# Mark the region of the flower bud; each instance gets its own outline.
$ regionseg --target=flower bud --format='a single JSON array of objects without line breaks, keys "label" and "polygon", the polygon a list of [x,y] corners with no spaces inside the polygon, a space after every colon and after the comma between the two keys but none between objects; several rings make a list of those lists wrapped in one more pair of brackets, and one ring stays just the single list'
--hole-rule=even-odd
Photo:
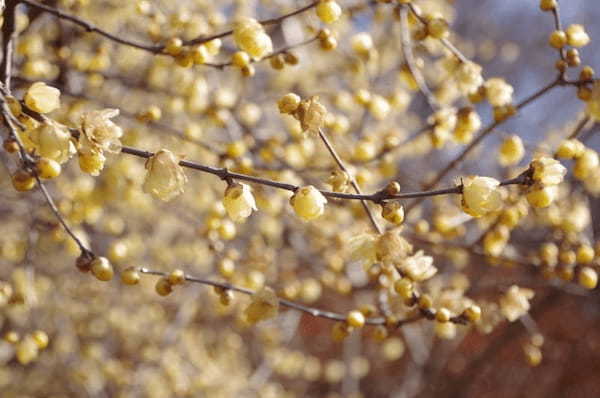
[{"label": "flower bud", "polygon": [[297,190],[291,198],[290,202],[297,216],[306,221],[310,221],[319,217],[323,214],[327,200],[314,186],[305,186]]}]

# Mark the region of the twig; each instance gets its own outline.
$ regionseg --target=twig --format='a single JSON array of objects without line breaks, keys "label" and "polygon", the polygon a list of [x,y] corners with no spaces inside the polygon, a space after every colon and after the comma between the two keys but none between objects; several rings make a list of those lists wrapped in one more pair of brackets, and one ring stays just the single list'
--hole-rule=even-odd
[{"label": "twig", "polygon": [[[371,194],[347,193],[319,190],[324,196],[332,198],[351,200],[362,200],[371,201],[375,203],[380,203],[387,200],[392,200],[418,198],[450,194],[460,194],[463,187],[457,186],[450,188],[418,192],[399,193],[394,195],[390,194],[384,189],[375,192]],[[249,175],[240,173],[232,172],[225,168],[220,168],[203,165],[195,162],[184,160],[179,161],[180,166],[215,175],[224,180],[240,180],[294,192],[301,187],[291,184]],[[154,153],[127,146],[123,146],[121,152],[146,159],[154,156]],[[500,185],[505,185],[522,184],[526,185],[530,182],[524,178],[520,176],[516,178],[502,181]]]},{"label": "twig", "polygon": [[[155,54],[161,54],[165,48],[165,45],[151,45],[142,43],[132,40],[123,38],[100,28],[92,23],[81,18],[58,9],[32,0],[18,0],[21,2],[37,9],[73,23],[83,28],[88,32],[93,32],[117,43],[146,51]],[[263,25],[271,25],[278,24],[286,19],[302,13],[315,7],[319,1],[314,1],[306,6],[275,18],[258,21]],[[184,46],[188,46],[200,44],[208,42],[212,40],[229,36],[233,34],[233,30],[229,30],[209,36],[202,36],[182,42]]]},{"label": "twig", "polygon": [[[458,50],[449,40],[445,38],[441,38],[440,41],[444,46],[458,58],[461,62],[465,63],[470,62],[467,57]],[[408,3],[408,7],[413,15],[423,24],[427,24],[425,20],[416,9],[412,3]]]},{"label": "twig", "polygon": [[[362,194],[362,193],[354,177],[348,171],[343,162],[337,153],[335,149],[322,129],[320,127],[319,132],[319,136],[334,160],[337,164],[340,169],[348,175],[350,182],[357,194]],[[373,227],[378,234],[380,234],[383,232],[381,228],[375,219],[372,213],[370,208],[368,206],[367,201],[363,199],[361,203]]]},{"label": "twig", "polygon": [[3,15],[4,21],[2,26],[3,48],[2,47],[3,53],[2,62],[0,65],[0,80],[4,83],[6,91],[10,92],[12,71],[13,43],[16,31],[16,8],[19,2],[15,0],[7,0]]},{"label": "twig", "polygon": [[[344,314],[323,310],[307,306],[285,299],[279,298],[278,300],[281,305],[292,309],[307,313],[312,316],[337,321],[346,321],[346,315]],[[186,281],[233,291],[247,295],[253,295],[256,291],[228,283],[195,277],[186,274],[184,278]],[[374,317],[365,319],[365,323],[369,325],[382,325],[386,323],[385,317]],[[169,273],[152,270],[142,267],[139,271],[144,274],[147,274],[166,277]],[[421,316],[412,316],[398,321],[398,327],[421,319]]]},{"label": "twig", "polygon": [[[425,185],[425,189],[430,189],[434,187],[452,170],[461,163],[474,148],[500,125],[510,118],[505,118],[505,119],[498,121],[492,123],[481,131],[462,152],[452,160],[442,169],[437,173],[433,180]],[[514,109],[520,110],[548,92],[555,87],[562,85],[563,81],[560,77],[559,78],[540,89],[516,105]],[[408,213],[422,201],[420,200],[416,200],[407,207],[406,212]]]},{"label": "twig", "polygon": [[413,55],[408,22],[408,9],[403,6],[400,11],[400,18],[402,49],[403,55],[407,66],[421,92],[425,97],[429,106],[434,112],[438,110],[439,105],[426,83],[423,76],[415,64]]}]

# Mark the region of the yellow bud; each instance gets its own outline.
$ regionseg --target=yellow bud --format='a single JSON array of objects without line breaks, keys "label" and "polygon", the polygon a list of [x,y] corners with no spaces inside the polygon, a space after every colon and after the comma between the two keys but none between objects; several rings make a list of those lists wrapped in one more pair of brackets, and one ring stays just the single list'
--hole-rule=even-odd
[{"label": "yellow bud", "polygon": [[159,278],[155,286],[155,290],[158,294],[162,296],[166,296],[170,294],[172,291],[172,286],[166,277],[162,277],[160,278]]},{"label": "yellow bud", "polygon": [[95,257],[90,264],[92,274],[100,281],[109,281],[113,278],[114,272],[112,266],[106,257]]},{"label": "yellow bud", "polygon": [[20,169],[12,176],[12,183],[15,190],[19,192],[23,192],[31,190],[35,186],[36,182],[35,178],[29,173],[24,170]]},{"label": "yellow bud", "polygon": [[341,7],[333,0],[321,0],[317,5],[316,10],[317,16],[325,23],[332,23],[338,20],[342,13]]},{"label": "yellow bud", "polygon": [[578,277],[578,281],[581,286],[587,289],[591,290],[596,288],[598,281],[598,276],[597,271],[590,267],[583,267],[579,272]]},{"label": "yellow bud", "polygon": [[314,186],[305,186],[297,190],[291,198],[290,202],[297,216],[306,221],[310,221],[319,217],[323,214],[327,200]]},{"label": "yellow bud", "polygon": [[481,314],[482,312],[480,307],[476,305],[471,305],[465,309],[463,313],[466,318],[471,322],[475,323],[476,322],[481,318]]},{"label": "yellow bud", "polygon": [[404,209],[402,205],[396,201],[391,202],[385,202],[382,208],[382,217],[388,221],[396,225],[402,224],[404,220]]},{"label": "yellow bud", "polygon": [[360,328],[364,326],[365,322],[365,317],[361,312],[357,310],[354,310],[349,312],[346,318],[346,321],[349,326],[356,328]]},{"label": "yellow bud", "polygon": [[121,274],[121,280],[124,284],[129,285],[135,285],[139,283],[140,279],[141,279],[140,274],[136,268],[132,267],[127,267]]},{"label": "yellow bud", "polygon": [[56,161],[52,159],[46,158],[41,158],[36,161],[36,165],[39,177],[46,179],[50,179],[55,178],[61,173],[61,165]]}]

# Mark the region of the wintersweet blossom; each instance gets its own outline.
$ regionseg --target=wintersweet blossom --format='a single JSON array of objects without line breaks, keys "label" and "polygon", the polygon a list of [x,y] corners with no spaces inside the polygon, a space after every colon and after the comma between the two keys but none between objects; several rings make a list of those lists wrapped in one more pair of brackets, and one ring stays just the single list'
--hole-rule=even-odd
[{"label": "wintersweet blossom", "polygon": [[48,113],[60,108],[60,90],[56,88],[49,86],[45,83],[41,82],[36,82],[29,87],[25,94],[24,101],[28,108],[40,113]]},{"label": "wintersweet blossom", "polygon": [[502,143],[500,147],[499,154],[499,163],[503,166],[507,166],[514,165],[520,162],[523,157],[525,153],[525,149],[523,143],[521,139],[518,135],[511,135],[505,139]]},{"label": "wintersweet blossom", "polygon": [[317,134],[320,128],[324,125],[327,114],[327,109],[319,101],[319,99],[316,95],[300,102],[293,115],[300,123],[302,131]]},{"label": "wintersweet blossom", "polygon": [[499,188],[499,181],[490,177],[475,176],[467,178],[463,180],[462,199],[462,207],[465,212],[474,217],[480,217],[490,212],[498,210],[502,205],[502,194]]},{"label": "wintersweet blossom", "polygon": [[153,156],[147,160],[146,165],[147,173],[143,185],[143,191],[152,195],[164,201],[169,201],[184,191],[184,186],[187,181],[187,178],[182,168],[179,164],[180,158],[167,149],[162,149]]},{"label": "wintersweet blossom", "polygon": [[533,290],[525,288],[521,288],[513,284],[509,289],[500,299],[500,309],[502,314],[511,322],[516,320],[528,312],[530,308],[529,300],[533,298],[534,294]]},{"label": "wintersweet blossom", "polygon": [[534,181],[545,186],[552,185],[557,185],[561,183],[567,171],[565,167],[558,161],[552,158],[546,156],[542,156],[532,161],[531,166],[533,169],[533,175],[532,177]]},{"label": "wintersweet blossom", "polygon": [[408,257],[398,265],[401,271],[414,281],[419,282],[427,280],[434,276],[437,272],[437,268],[433,264],[433,257],[424,254],[423,251],[419,251],[413,255]]},{"label": "wintersweet blossom", "polygon": [[40,156],[55,160],[61,164],[65,163],[76,151],[73,141],[67,127],[50,119],[48,119],[36,128],[30,131],[29,137],[34,144],[36,150]]},{"label": "wintersweet blossom", "polygon": [[250,216],[253,211],[257,210],[255,199],[250,188],[247,184],[239,183],[234,183],[229,185],[225,192],[223,200],[223,204],[230,218],[235,221],[239,222]]},{"label": "wintersweet blossom", "polygon": [[483,78],[481,74],[482,70],[481,66],[475,63],[471,62],[463,62],[456,68],[455,76],[458,88],[462,94],[467,95],[472,93],[476,91],[484,82]]},{"label": "wintersweet blossom", "polygon": [[514,90],[512,86],[506,82],[503,78],[489,78],[485,83],[486,97],[488,101],[491,105],[495,107],[499,107],[511,104],[512,100],[512,95]]},{"label": "wintersweet blossom", "polygon": [[252,324],[275,317],[278,313],[279,307],[279,300],[274,291],[268,287],[264,287],[253,294],[251,298],[251,302],[244,311],[245,316],[248,323]]},{"label": "wintersweet blossom", "polygon": [[234,25],[233,34],[234,41],[239,48],[249,54],[254,59],[258,59],[262,58],[273,51],[273,47],[271,39],[268,34],[266,34],[263,26],[253,18],[244,17],[239,19],[238,19]]},{"label": "wintersweet blossom", "polygon": [[114,153],[118,153],[121,149],[121,144],[120,139],[123,134],[123,130],[110,119],[118,115],[119,109],[104,109],[84,113],[81,120],[81,129],[82,135],[79,140],[80,150],[86,151],[90,149],[98,151],[104,151]]}]

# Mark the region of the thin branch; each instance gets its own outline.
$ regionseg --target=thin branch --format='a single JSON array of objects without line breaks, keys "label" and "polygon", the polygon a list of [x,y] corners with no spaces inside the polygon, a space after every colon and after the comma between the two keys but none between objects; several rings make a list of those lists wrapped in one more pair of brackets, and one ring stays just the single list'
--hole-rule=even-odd
[{"label": "thin branch", "polygon": [[[380,203],[387,200],[394,200],[426,197],[450,194],[460,194],[463,187],[457,186],[450,188],[418,192],[399,193],[394,195],[390,194],[384,189],[371,194],[347,193],[319,190],[324,196],[332,198],[351,200],[360,200],[371,201],[375,203]],[[294,192],[300,188],[299,186],[287,183],[272,180],[240,173],[232,172],[225,168],[220,168],[209,166],[186,160],[179,161],[180,166],[215,175],[223,180],[240,180]],[[127,146],[122,146],[122,152],[131,155],[147,159],[155,155],[154,153]],[[524,177],[525,173],[517,178],[502,181],[500,185],[526,185],[530,183],[528,179]]]},{"label": "thin branch", "polygon": [[[348,175],[350,179],[350,182],[357,194],[362,194],[362,193],[354,177],[348,171],[343,162],[337,153],[335,149],[321,128],[319,128],[319,136],[329,152],[340,169]],[[375,219],[373,214],[368,206],[367,201],[363,199],[361,203],[373,227],[378,234],[382,234],[383,231]]]},{"label": "thin branch", "polygon": [[[279,298],[278,300],[280,305],[309,314],[309,315],[335,321],[345,321],[347,315],[319,309],[307,306],[285,299]],[[186,281],[233,291],[247,295],[253,295],[256,291],[228,283],[195,277],[186,274],[184,278]],[[374,317],[365,319],[365,324],[372,325],[382,325],[386,324],[386,319],[382,317]],[[398,327],[420,320],[423,316],[416,315],[408,317],[397,322]],[[142,268],[139,271],[144,274],[154,275],[158,276],[167,277],[169,273]]]},{"label": "thin branch", "polygon": [[10,112],[7,108],[5,99],[3,98],[3,103],[2,114],[6,125],[9,129],[11,136],[14,137],[20,150],[23,166],[31,172],[35,179],[47,203],[67,234],[72,238],[79,248],[82,254],[90,254],[92,253],[75,234],[62,215],[56,205],[52,197],[48,191],[44,183],[40,178],[34,165],[30,155],[26,153],[23,144],[20,139],[15,127],[12,122]]},{"label": "thin branch", "polygon": [[[461,153],[452,160],[442,169],[438,172],[434,179],[425,185],[425,189],[429,189],[433,188],[452,170],[460,164],[477,145],[500,125],[511,117],[502,120],[493,122],[488,126],[476,137],[470,143]],[[526,98],[515,106],[515,110],[520,110],[548,92],[555,87],[563,85],[563,80],[559,76],[559,78],[550,83]],[[410,211],[422,201],[418,200],[409,205],[407,208],[407,213]]]},{"label": "thin branch", "polygon": [[[470,62],[468,58],[457,49],[449,40],[445,38],[441,38],[440,41],[446,48],[462,62],[465,63]],[[422,24],[426,25],[427,21],[423,18],[412,3],[410,3],[407,5],[411,12]]]},{"label": "thin branch", "polygon": [[402,49],[403,55],[409,70],[421,92],[426,99],[428,104],[433,111],[437,111],[440,106],[427,85],[423,76],[415,64],[415,63],[410,36],[408,21],[408,9],[403,6],[400,11],[400,18]]},{"label": "thin branch", "polygon": [[128,39],[123,38],[102,29],[92,23],[74,15],[68,13],[56,8],[30,0],[18,0],[22,3],[50,14],[56,17],[73,23],[83,28],[88,32],[95,33],[117,43],[157,54],[163,50],[164,46],[154,46],[141,43]]},{"label": "thin branch", "polygon": [[[32,7],[73,23],[83,28],[88,32],[96,33],[114,42],[142,50],[155,54],[161,54],[165,48],[165,45],[151,45],[124,38],[100,28],[94,24],[79,17],[56,8],[31,0],[20,0],[18,1]],[[286,19],[302,13],[315,7],[319,1],[314,1],[306,6],[275,18],[259,21],[263,26],[279,24]],[[209,36],[202,36],[182,42],[184,46],[188,46],[202,44],[217,39],[229,36],[233,34],[233,30],[229,30]]]},{"label": "thin branch", "polygon": [[3,15],[4,21],[2,27],[3,46],[2,49],[3,53],[2,62],[0,65],[0,80],[4,83],[6,91],[10,92],[12,71],[13,43],[16,31],[16,8],[19,2],[15,0],[7,0]]}]

